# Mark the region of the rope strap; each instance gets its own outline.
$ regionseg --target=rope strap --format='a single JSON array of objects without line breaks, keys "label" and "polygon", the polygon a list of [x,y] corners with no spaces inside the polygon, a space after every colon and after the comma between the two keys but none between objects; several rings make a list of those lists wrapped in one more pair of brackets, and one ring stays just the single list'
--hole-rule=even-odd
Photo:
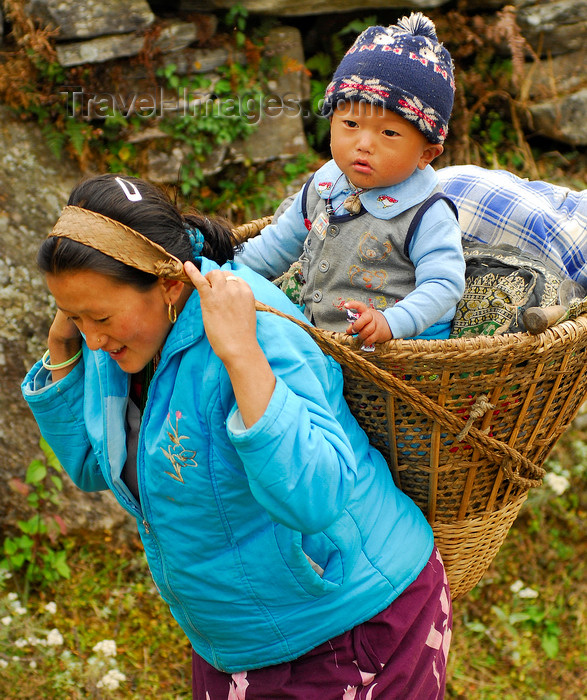
[{"label": "rope strap", "polygon": [[[338,343],[328,332],[310,325],[260,302],[256,302],[257,311],[270,312],[294,323],[305,330],[315,341],[324,352],[396,398],[407,403],[457,436],[463,431],[469,444],[487,457],[500,464],[505,476],[511,483],[527,489],[539,486],[546,472],[511,446],[486,434],[471,424],[463,426],[462,420],[418,390],[410,386],[404,381],[380,368],[353,350]],[[492,405],[487,402],[481,415]],[[529,476],[522,476],[521,469]],[[478,410],[483,409],[480,402]]]}]

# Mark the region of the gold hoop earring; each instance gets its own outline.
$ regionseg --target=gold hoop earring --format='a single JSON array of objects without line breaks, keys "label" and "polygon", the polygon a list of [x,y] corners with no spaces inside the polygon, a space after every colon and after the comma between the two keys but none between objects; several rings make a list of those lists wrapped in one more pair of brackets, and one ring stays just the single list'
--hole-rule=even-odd
[{"label": "gold hoop earring", "polygon": [[170,302],[168,304],[168,318],[171,324],[175,323],[177,319],[177,310],[175,305]]}]

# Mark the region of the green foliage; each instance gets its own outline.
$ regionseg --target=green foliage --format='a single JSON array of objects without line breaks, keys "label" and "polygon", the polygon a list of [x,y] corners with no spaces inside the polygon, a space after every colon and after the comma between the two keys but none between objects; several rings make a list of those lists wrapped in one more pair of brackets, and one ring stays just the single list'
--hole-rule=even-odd
[{"label": "green foliage", "polygon": [[190,697],[190,646],[155,589],[139,543],[126,529],[117,542],[110,532],[80,533],[69,537],[72,569],[72,577],[54,582],[41,590],[33,590],[25,606],[18,595],[7,588],[14,582],[9,579],[0,595],[0,697],[10,700],[17,697],[21,700],[104,700],[108,698],[124,700],[186,700]]},{"label": "green foliage", "polygon": [[587,638],[583,622],[587,609],[584,545],[585,521],[585,480],[587,457],[586,434],[570,429],[557,444],[545,466],[547,473],[543,486],[532,490],[497,557],[480,583],[469,595],[454,604],[453,642],[449,659],[449,680],[447,697],[457,700],[515,700],[528,697],[546,700],[562,700],[583,696],[581,685],[586,656]]},{"label": "green foliage", "polygon": [[235,43],[238,48],[244,48],[246,41],[246,31],[248,14],[248,10],[238,3],[229,9],[224,20],[225,24],[230,27],[233,27],[235,32]]},{"label": "green foliage", "polygon": [[29,510],[33,511],[32,516],[26,520],[17,520],[16,525],[21,534],[5,537],[2,546],[2,558],[0,562],[0,568],[10,572],[21,581],[20,587],[26,601],[31,586],[42,585],[55,582],[60,578],[68,578],[70,574],[66,551],[61,538],[67,533],[63,519],[52,510],[59,505],[59,495],[63,487],[61,476],[63,470],[47,443],[41,438],[41,447],[44,453],[44,460],[33,460],[28,467],[24,481],[17,478],[11,480],[9,486],[17,493],[25,498]]},{"label": "green foliage", "polygon": [[345,52],[358,34],[368,27],[377,23],[377,16],[370,16],[363,19],[354,19],[335,32],[330,35],[329,42],[326,42],[326,50],[317,53],[307,58],[305,62],[306,67],[312,74],[310,81],[310,109],[309,130],[307,136],[310,144],[315,150],[328,149],[329,121],[320,116],[326,88],[332,77],[333,73]]},{"label": "green foliage", "polygon": [[308,175],[316,166],[316,155],[311,151],[284,163],[276,162],[257,166],[249,165],[245,168],[231,167],[226,168],[218,179],[208,178],[207,185],[201,188],[198,193],[199,207],[205,211],[214,211],[231,220],[249,221],[274,212],[277,207],[289,193],[289,184],[294,182],[294,189],[298,188],[301,180],[305,180]]},{"label": "green foliage", "polygon": [[[176,142],[185,144],[185,158],[180,175],[181,189],[184,196],[188,196],[204,184],[206,162],[218,147],[226,146],[240,139],[244,139],[255,130],[254,111],[246,111],[252,107],[262,104],[263,93],[260,87],[253,82],[247,68],[234,64],[220,69],[221,77],[213,86],[213,93],[205,94],[210,86],[209,79],[199,76],[179,77],[172,66],[167,66],[162,74],[168,82],[169,87],[185,89],[187,95],[192,96],[193,100],[188,113],[171,116],[161,122],[160,127]],[[243,104],[235,95],[243,95],[247,94],[247,110],[243,109]]]},{"label": "green foliage", "polygon": [[[59,158],[68,153],[77,158],[81,166],[140,175],[144,169],[148,147],[141,144],[140,132],[154,125],[169,136],[168,147],[180,146],[186,155],[178,177],[179,188],[185,197],[193,198],[204,183],[208,162],[216,151],[248,137],[256,128],[263,115],[266,79],[280,68],[263,56],[263,41],[249,25],[249,12],[240,4],[230,7],[223,24],[230,30],[233,60],[217,70],[220,78],[212,84],[210,78],[197,74],[182,76],[173,64],[156,67],[156,60],[146,68],[155,73],[161,87],[177,94],[178,110],[142,109],[118,104],[112,96],[135,94],[115,67],[92,66],[64,69],[54,59],[54,51],[48,50],[42,55],[28,47],[12,59],[15,68],[19,69],[21,91],[15,93],[8,81],[0,82],[0,97],[22,114],[37,120],[52,154]],[[107,76],[108,94],[95,87],[103,84],[105,71]],[[76,99],[72,92],[63,91],[62,85],[76,85]],[[92,106],[89,98],[97,94],[106,96]],[[179,102],[184,95],[190,103],[183,109]]]}]

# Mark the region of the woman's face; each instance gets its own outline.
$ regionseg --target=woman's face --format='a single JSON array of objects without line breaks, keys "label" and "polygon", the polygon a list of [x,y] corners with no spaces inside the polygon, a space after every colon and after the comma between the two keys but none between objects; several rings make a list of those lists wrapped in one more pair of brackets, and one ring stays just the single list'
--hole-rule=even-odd
[{"label": "woman's face", "polygon": [[170,329],[167,301],[170,300],[169,281],[160,279],[150,288],[144,291],[120,282],[109,276],[89,270],[46,275],[47,285],[59,308],[76,326],[84,336],[88,347],[92,350],[104,350],[127,373],[135,373],[143,369],[161,348]]}]

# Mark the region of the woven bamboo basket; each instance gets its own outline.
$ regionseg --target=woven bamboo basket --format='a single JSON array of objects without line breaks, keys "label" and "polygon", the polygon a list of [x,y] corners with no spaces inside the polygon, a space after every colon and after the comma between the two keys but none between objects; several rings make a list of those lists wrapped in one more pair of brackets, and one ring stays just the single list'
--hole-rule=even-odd
[{"label": "woven bamboo basket", "polygon": [[[434,530],[436,544],[443,558],[453,598],[466,594],[479,582],[499,550],[531,488],[540,485],[544,473],[543,464],[550,451],[575,416],[587,394],[587,315],[553,327],[536,336],[524,333],[441,340],[394,340],[378,345],[373,353],[360,350],[360,341],[344,334],[317,329],[292,319],[312,335],[321,348],[342,365],[347,403],[373,445],[384,454],[396,484],[420,507]],[[269,217],[235,229],[242,239],[254,234],[270,221]],[[259,309],[280,313],[259,303]]]}]

